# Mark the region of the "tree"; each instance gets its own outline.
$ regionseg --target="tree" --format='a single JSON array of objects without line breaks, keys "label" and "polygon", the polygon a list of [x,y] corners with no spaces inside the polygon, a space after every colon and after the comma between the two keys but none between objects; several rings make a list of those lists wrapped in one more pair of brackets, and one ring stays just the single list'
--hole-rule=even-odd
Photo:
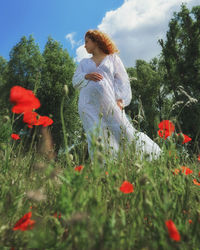
[{"label": "tree", "polygon": [[192,137],[194,142],[200,135],[200,129],[198,125],[200,122],[200,105],[198,101],[200,94],[200,6],[193,7],[191,11],[183,4],[179,13],[175,13],[169,24],[169,30],[167,34],[165,43],[162,39],[158,41],[162,47],[162,51],[165,68],[166,66],[165,83],[173,96],[173,101],[174,105],[179,102],[179,103],[183,103],[182,109],[173,109],[172,115],[177,117],[183,131]]},{"label": "tree", "polygon": [[62,127],[60,114],[61,102],[64,95],[64,85],[67,85],[69,90],[68,97],[65,98],[63,110],[64,110],[64,116],[65,124],[68,136],[68,140],[69,144],[74,143],[76,137],[81,130],[81,126],[79,116],[78,117],[77,104],[78,94],[75,90],[72,85],[72,79],[75,68],[75,63],[69,55],[67,51],[62,49],[62,47],[59,42],[56,41],[49,37],[44,50],[43,54],[44,62],[42,70],[42,75],[41,84],[38,90],[38,96],[42,104],[39,110],[40,114],[48,115],[52,116],[54,122],[52,126],[52,131],[53,139],[56,145],[56,149],[59,149],[63,142],[63,131]]},{"label": "tree", "polygon": [[6,87],[6,82],[7,84],[6,77],[7,67],[7,63],[6,59],[4,59],[1,55],[0,58],[0,94],[1,92],[0,105],[1,107],[0,114],[4,114],[6,107],[7,103],[6,105],[6,102],[4,94],[3,96],[4,90]]},{"label": "tree", "polygon": [[132,89],[132,93],[133,97],[130,105],[126,109],[128,113],[138,121],[140,126],[139,129],[143,130],[152,137],[155,133],[155,132],[159,117],[158,100],[160,88],[161,81],[158,73],[153,65],[142,60],[136,60],[136,67],[127,69],[130,79]]},{"label": "tree", "polygon": [[10,59],[8,63],[8,84],[9,88],[10,88],[15,85],[19,85],[28,89],[33,90],[36,92],[38,87],[39,87],[41,79],[41,71],[43,63],[43,58],[40,52],[38,45],[36,45],[33,37],[31,36],[30,35],[28,40],[25,36],[23,36],[20,41],[17,45],[13,47],[10,53]]}]

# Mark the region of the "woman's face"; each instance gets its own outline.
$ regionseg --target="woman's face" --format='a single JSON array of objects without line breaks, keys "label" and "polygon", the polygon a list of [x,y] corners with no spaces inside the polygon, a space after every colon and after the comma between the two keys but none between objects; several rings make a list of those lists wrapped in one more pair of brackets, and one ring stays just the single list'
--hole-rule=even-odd
[{"label": "woman's face", "polygon": [[94,52],[94,51],[97,46],[98,45],[89,38],[87,36],[85,39],[85,47],[88,53],[90,53],[90,54]]}]

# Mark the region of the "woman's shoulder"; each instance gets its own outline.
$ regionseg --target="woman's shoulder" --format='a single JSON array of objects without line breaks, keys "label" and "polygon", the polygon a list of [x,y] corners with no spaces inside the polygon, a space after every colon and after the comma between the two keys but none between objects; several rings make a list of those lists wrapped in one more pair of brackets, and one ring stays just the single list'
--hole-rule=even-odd
[{"label": "woman's shoulder", "polygon": [[113,62],[117,62],[119,59],[120,58],[118,53],[117,53],[110,54],[110,57]]},{"label": "woman's shoulder", "polygon": [[91,60],[91,58],[89,57],[85,58],[87,57],[83,58],[82,58],[79,63],[80,64],[86,64],[90,62]]},{"label": "woman's shoulder", "polygon": [[83,63],[87,61],[89,58],[82,58],[79,63]]},{"label": "woman's shoulder", "polygon": [[110,54],[110,57],[114,59],[119,58],[119,53],[112,53],[114,54]]}]

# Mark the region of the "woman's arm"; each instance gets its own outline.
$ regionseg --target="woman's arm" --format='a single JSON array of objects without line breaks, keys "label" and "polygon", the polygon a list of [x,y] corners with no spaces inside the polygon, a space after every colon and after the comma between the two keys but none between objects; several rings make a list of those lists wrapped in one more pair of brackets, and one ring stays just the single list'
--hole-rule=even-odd
[{"label": "woman's arm", "polygon": [[102,75],[97,72],[85,73],[83,69],[83,59],[78,66],[74,74],[72,81],[73,87],[79,89],[87,85],[90,80],[97,82],[98,81],[102,80]]},{"label": "woman's arm", "polygon": [[115,70],[114,77],[114,82],[115,96],[117,103],[118,101],[118,106],[120,105],[127,106],[130,104],[132,97],[132,92],[131,90],[129,78],[125,68],[121,60],[117,54],[114,54],[114,66]]},{"label": "woman's arm", "polygon": [[80,89],[88,84],[89,80],[88,81],[85,77],[87,74],[88,73],[84,72],[83,68],[84,58],[79,64],[74,74],[72,79],[72,83],[74,88]]}]

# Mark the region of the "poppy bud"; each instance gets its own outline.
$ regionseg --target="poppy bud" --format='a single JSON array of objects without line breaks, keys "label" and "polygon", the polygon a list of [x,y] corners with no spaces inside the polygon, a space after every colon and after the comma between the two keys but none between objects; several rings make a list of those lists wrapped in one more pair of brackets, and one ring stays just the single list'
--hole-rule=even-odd
[{"label": "poppy bud", "polygon": [[71,154],[69,154],[69,158],[72,162],[73,160],[73,155]]},{"label": "poppy bud", "polygon": [[102,141],[102,137],[99,136],[97,139],[98,142],[101,142]]},{"label": "poppy bud", "polygon": [[103,116],[103,113],[101,111],[99,114],[99,115],[100,120]]},{"label": "poppy bud", "polygon": [[178,136],[178,143],[182,144],[184,140],[184,136],[183,133],[180,133]]},{"label": "poppy bud", "polygon": [[103,164],[104,158],[103,160],[103,155],[99,152],[97,152],[97,159],[100,164]]},{"label": "poppy bud", "polygon": [[68,96],[69,90],[67,85],[64,85],[64,91],[66,96]]},{"label": "poppy bud", "polygon": [[7,149],[7,145],[4,143],[0,143],[0,149],[5,150]]},{"label": "poppy bud", "polygon": [[140,185],[144,185],[149,183],[148,178],[148,177],[145,173],[140,179],[139,181]]},{"label": "poppy bud", "polygon": [[103,150],[103,145],[101,144],[99,148],[100,152],[104,151]]},{"label": "poppy bud", "polygon": [[176,133],[175,132],[174,137],[176,142],[178,142],[179,135]]},{"label": "poppy bud", "polygon": [[9,116],[5,115],[4,117],[3,115],[3,122],[5,123],[9,121],[10,120]]},{"label": "poppy bud", "polygon": [[136,173],[139,173],[142,169],[143,166],[137,163],[135,165]]}]

